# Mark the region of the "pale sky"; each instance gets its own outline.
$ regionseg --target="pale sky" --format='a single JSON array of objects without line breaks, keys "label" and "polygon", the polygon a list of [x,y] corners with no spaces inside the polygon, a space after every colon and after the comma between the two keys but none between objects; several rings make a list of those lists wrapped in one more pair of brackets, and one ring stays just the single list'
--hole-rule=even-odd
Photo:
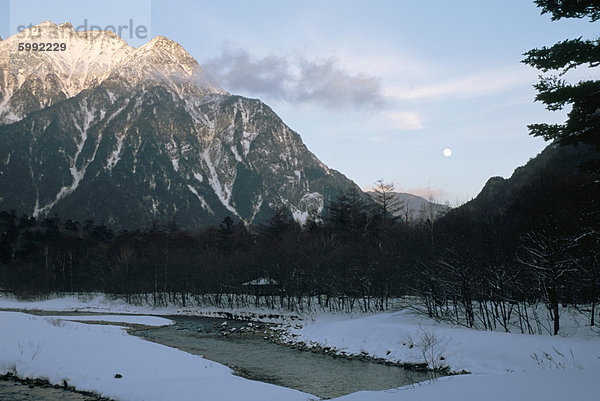
[{"label": "pale sky", "polygon": [[[154,36],[162,35],[177,41],[209,71],[221,86],[232,93],[260,99],[273,108],[286,124],[301,135],[308,148],[328,166],[338,170],[364,188],[381,178],[396,185],[397,190],[432,196],[442,202],[461,203],[477,195],[489,177],[500,175],[506,177],[545,147],[544,141],[528,136],[526,125],[532,123],[561,121],[565,115],[550,112],[533,102],[538,71],[519,63],[525,51],[565,39],[579,37],[598,38],[598,24],[580,20],[552,22],[530,0],[330,1],[206,1],[178,0],[82,1],[0,0],[0,36],[16,33],[18,26],[50,20],[56,23],[69,21],[76,27],[85,23],[102,27],[132,24],[147,26],[149,38],[124,37],[131,44],[138,47]],[[593,72],[583,69],[572,74],[575,79],[589,78]],[[451,149],[451,156],[445,157],[443,149]]]}]

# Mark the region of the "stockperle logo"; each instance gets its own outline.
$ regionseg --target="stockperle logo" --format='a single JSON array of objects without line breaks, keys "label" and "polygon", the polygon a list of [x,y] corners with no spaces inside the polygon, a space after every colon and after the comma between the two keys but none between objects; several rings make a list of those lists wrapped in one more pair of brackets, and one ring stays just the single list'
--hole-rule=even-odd
[{"label": "stockperle logo", "polygon": [[[11,0],[8,7],[0,5],[0,11],[5,11],[10,17],[8,21],[0,19],[0,24],[7,24],[0,30],[7,36],[17,36],[19,40],[25,43],[39,41],[42,36],[55,42],[68,41],[68,35],[74,33],[108,31],[120,37],[133,47],[138,47],[146,43],[152,36],[151,24],[152,18],[151,0],[104,0],[100,2],[94,2],[75,0],[62,0],[58,2],[49,2],[45,0]],[[63,29],[52,29],[54,23]]]},{"label": "stockperle logo", "polygon": [[[82,24],[76,25],[69,23],[74,30],[79,32],[94,31],[107,31],[115,33],[124,40],[129,40],[138,39],[143,40],[149,38],[149,28],[144,24],[137,24],[132,17],[125,24],[109,24],[105,25],[90,23],[88,19],[84,19]],[[16,26],[17,36],[20,39],[36,39],[42,37],[42,26],[30,23],[27,25],[21,24]],[[66,34],[64,30],[55,30],[45,34],[52,39],[65,39]]]}]

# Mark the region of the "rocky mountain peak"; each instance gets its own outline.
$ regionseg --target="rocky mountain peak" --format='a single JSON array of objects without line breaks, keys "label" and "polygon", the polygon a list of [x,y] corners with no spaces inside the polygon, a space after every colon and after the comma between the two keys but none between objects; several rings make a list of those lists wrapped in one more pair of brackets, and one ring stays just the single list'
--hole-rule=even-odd
[{"label": "rocky mountain peak", "polygon": [[[70,23],[57,25],[48,21],[26,29],[0,42],[0,109],[0,124],[12,123],[21,119],[30,112],[49,106],[59,101],[75,96],[84,90],[97,86],[108,77],[114,68],[128,58],[136,50],[112,32],[100,31],[89,31],[81,32],[75,31]],[[51,51],[46,50],[48,46],[52,46]]]},{"label": "rocky mountain peak", "polygon": [[140,51],[142,48],[147,49],[152,49],[160,51],[164,51],[178,56],[183,55],[191,57],[183,48],[180,44],[166,37],[158,35],[149,41],[149,42],[140,47]]},{"label": "rocky mountain peak", "polygon": [[[160,36],[135,49],[111,32],[94,31],[78,32],[71,25],[46,22],[28,30],[39,39],[13,36],[0,44],[0,84],[0,174],[3,184],[0,188],[0,210],[14,210],[40,217],[56,213],[62,217],[83,221],[89,219],[118,227],[136,228],[152,220],[175,221],[188,227],[217,222],[229,215],[250,224],[267,217],[274,208],[284,205],[300,220],[321,212],[328,201],[355,183],[321,163],[306,147],[299,135],[286,126],[272,110],[260,101],[231,95],[213,83],[193,57],[178,43]],[[34,50],[33,44],[45,41],[64,44],[64,50],[47,52]],[[25,41],[30,44],[29,50],[19,49]]]},{"label": "rocky mountain peak", "polygon": [[[170,88],[181,97],[191,94],[202,96],[208,93],[227,94],[213,82],[191,55],[177,43],[163,36],[159,36],[137,49],[129,45],[112,31],[75,31],[71,23],[56,24],[48,20],[38,25],[28,28],[0,43],[0,124],[12,123],[21,119],[28,113],[52,105],[58,101],[73,97],[83,91],[97,86],[106,81],[113,81],[112,89],[130,89],[142,84],[148,86],[163,85]],[[61,46],[58,51],[41,51],[32,49],[48,43],[55,43]]]},{"label": "rocky mountain peak", "polygon": [[[169,74],[175,72],[190,76],[194,74],[197,70],[201,69],[196,60],[179,44],[165,37],[158,36],[136,50],[126,64],[129,68],[136,64],[140,64],[140,74],[146,71],[160,71],[164,74]],[[142,67],[144,71],[141,71]]]},{"label": "rocky mountain peak", "polygon": [[69,22],[65,22],[60,24],[57,26],[61,29],[70,29],[74,30],[73,25]]},{"label": "rocky mountain peak", "polygon": [[153,39],[133,52],[113,69],[108,80],[114,88],[121,86],[130,88],[139,87],[150,87],[159,85],[168,88],[180,98],[191,97],[202,97],[210,93],[217,94],[228,94],[224,90],[217,86],[191,55],[179,44],[165,37],[159,36]]}]

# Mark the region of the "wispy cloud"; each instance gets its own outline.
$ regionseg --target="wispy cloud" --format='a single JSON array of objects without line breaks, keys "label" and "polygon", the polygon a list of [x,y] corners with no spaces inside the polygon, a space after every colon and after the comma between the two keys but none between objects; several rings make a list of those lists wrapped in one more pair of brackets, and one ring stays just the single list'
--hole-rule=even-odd
[{"label": "wispy cloud", "polygon": [[398,131],[417,131],[425,128],[419,113],[412,111],[397,111],[395,112],[383,112],[379,114],[375,124],[373,124],[374,130],[377,134],[369,136],[369,140],[373,142],[384,143],[392,143],[398,139]]},{"label": "wispy cloud", "polygon": [[419,130],[424,128],[424,126],[420,116],[418,113],[410,111],[397,112],[389,113],[384,115],[388,127],[394,130]]},{"label": "wispy cloud", "polygon": [[401,100],[432,100],[445,99],[449,97],[458,97],[462,98],[483,96],[504,91],[534,82],[536,76],[535,72],[525,67],[514,67],[482,72],[457,78],[419,86],[399,86],[386,89],[385,95]]},{"label": "wispy cloud", "polygon": [[318,60],[308,59],[300,55],[289,58],[274,55],[261,58],[254,58],[247,51],[241,50],[224,50],[219,57],[209,60],[202,65],[211,74],[218,83],[226,89],[235,92],[242,92],[257,96],[265,96],[293,103],[314,103],[330,108],[373,108],[384,104],[383,90],[378,78],[363,73],[355,74],[347,72],[334,57]]}]

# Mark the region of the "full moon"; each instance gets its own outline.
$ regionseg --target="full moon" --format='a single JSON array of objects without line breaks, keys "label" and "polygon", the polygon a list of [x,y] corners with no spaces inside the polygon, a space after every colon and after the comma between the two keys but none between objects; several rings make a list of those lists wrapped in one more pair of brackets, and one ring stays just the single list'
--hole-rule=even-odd
[{"label": "full moon", "polygon": [[443,155],[446,157],[450,157],[452,154],[452,150],[448,148],[445,148],[443,151]]}]

